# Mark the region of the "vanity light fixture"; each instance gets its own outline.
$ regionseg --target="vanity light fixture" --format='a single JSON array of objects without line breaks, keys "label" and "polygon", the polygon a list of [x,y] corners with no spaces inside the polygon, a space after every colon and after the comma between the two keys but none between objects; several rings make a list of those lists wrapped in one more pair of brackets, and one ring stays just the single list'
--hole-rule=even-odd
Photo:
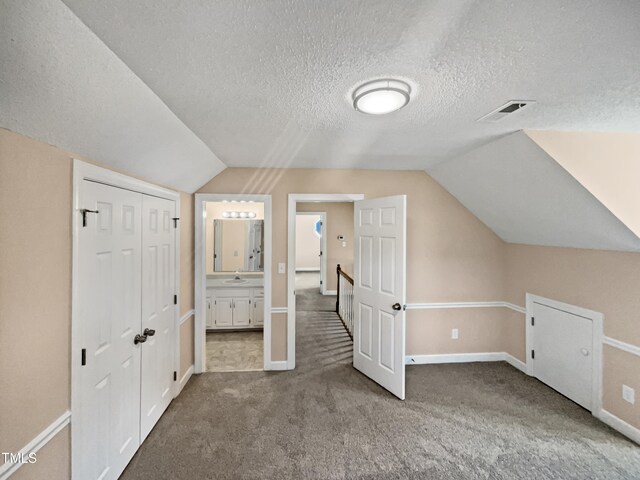
[{"label": "vanity light fixture", "polygon": [[384,115],[398,110],[404,107],[410,101],[411,88],[408,83],[400,80],[392,79],[380,79],[365,83],[354,90],[352,97],[353,101],[353,106],[357,111],[368,114],[377,115]]},{"label": "vanity light fixture", "polygon": [[223,218],[253,218],[257,217],[255,212],[233,211],[224,211],[222,214]]}]

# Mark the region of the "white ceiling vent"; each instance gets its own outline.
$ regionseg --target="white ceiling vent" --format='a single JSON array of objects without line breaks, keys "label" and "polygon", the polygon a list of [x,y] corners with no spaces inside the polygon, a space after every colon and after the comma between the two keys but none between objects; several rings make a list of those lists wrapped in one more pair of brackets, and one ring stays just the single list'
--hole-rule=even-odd
[{"label": "white ceiling vent", "polygon": [[513,100],[506,103],[495,110],[485,115],[476,121],[483,122],[490,122],[492,123],[497,122],[514,113],[520,111],[527,106],[535,103],[535,101],[527,100]]}]

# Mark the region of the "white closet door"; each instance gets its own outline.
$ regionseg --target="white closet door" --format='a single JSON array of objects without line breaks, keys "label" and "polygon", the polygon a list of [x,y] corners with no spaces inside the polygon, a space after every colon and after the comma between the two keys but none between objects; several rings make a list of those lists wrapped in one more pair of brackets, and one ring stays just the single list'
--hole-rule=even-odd
[{"label": "white closet door", "polygon": [[84,180],[80,197],[80,207],[99,212],[86,214],[86,227],[80,222],[78,227],[77,304],[77,343],[84,352],[74,381],[73,456],[73,479],[117,479],[140,445],[139,431],[140,365],[142,344],[134,345],[134,337],[140,333],[141,245],[141,194]]},{"label": "white closet door", "polygon": [[174,370],[173,347],[174,343],[175,309],[174,301],[175,289],[175,229],[172,220],[175,216],[175,202],[155,197],[143,195],[142,206],[142,331],[148,337],[142,348],[140,420],[141,442],[145,439],[171,401]]}]

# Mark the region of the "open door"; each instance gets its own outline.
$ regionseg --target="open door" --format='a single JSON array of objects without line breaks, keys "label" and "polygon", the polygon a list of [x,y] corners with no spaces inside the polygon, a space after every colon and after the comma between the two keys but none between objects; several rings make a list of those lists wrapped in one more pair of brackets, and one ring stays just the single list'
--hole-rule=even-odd
[{"label": "open door", "polygon": [[406,295],[406,195],[355,201],[354,230],[355,241],[354,330],[353,362],[354,367],[401,399],[405,398],[405,307]]}]

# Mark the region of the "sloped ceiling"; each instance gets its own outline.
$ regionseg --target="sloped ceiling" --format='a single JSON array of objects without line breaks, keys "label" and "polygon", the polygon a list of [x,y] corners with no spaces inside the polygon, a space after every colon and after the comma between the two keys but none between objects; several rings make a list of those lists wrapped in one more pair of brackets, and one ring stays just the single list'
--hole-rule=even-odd
[{"label": "sloped ceiling", "polygon": [[193,192],[226,167],[207,146],[111,51],[59,0],[1,0],[0,5],[0,92],[0,126],[42,140],[59,147],[91,158],[104,164],[186,192]]},{"label": "sloped ceiling", "polygon": [[627,251],[640,251],[640,239],[634,234],[574,178],[523,132],[518,132],[496,140],[473,151],[429,169],[428,173],[440,183],[482,221],[507,242],[539,245]]},{"label": "sloped ceiling", "polygon": [[640,133],[582,132],[567,132],[526,130],[525,133],[587,189],[638,236],[640,234]]},{"label": "sloped ceiling", "polygon": [[[415,169],[421,170],[511,132],[525,128],[623,131],[640,129],[640,83],[637,78],[640,61],[640,2],[589,0],[482,1],[472,0],[230,0],[208,1],[184,0],[63,0],[228,166],[256,166]],[[413,99],[407,107],[383,118],[355,113],[348,95],[354,86],[365,80],[388,76],[406,78],[414,87]],[[535,100],[539,103],[497,124],[479,123],[475,120],[511,99]]]}]

